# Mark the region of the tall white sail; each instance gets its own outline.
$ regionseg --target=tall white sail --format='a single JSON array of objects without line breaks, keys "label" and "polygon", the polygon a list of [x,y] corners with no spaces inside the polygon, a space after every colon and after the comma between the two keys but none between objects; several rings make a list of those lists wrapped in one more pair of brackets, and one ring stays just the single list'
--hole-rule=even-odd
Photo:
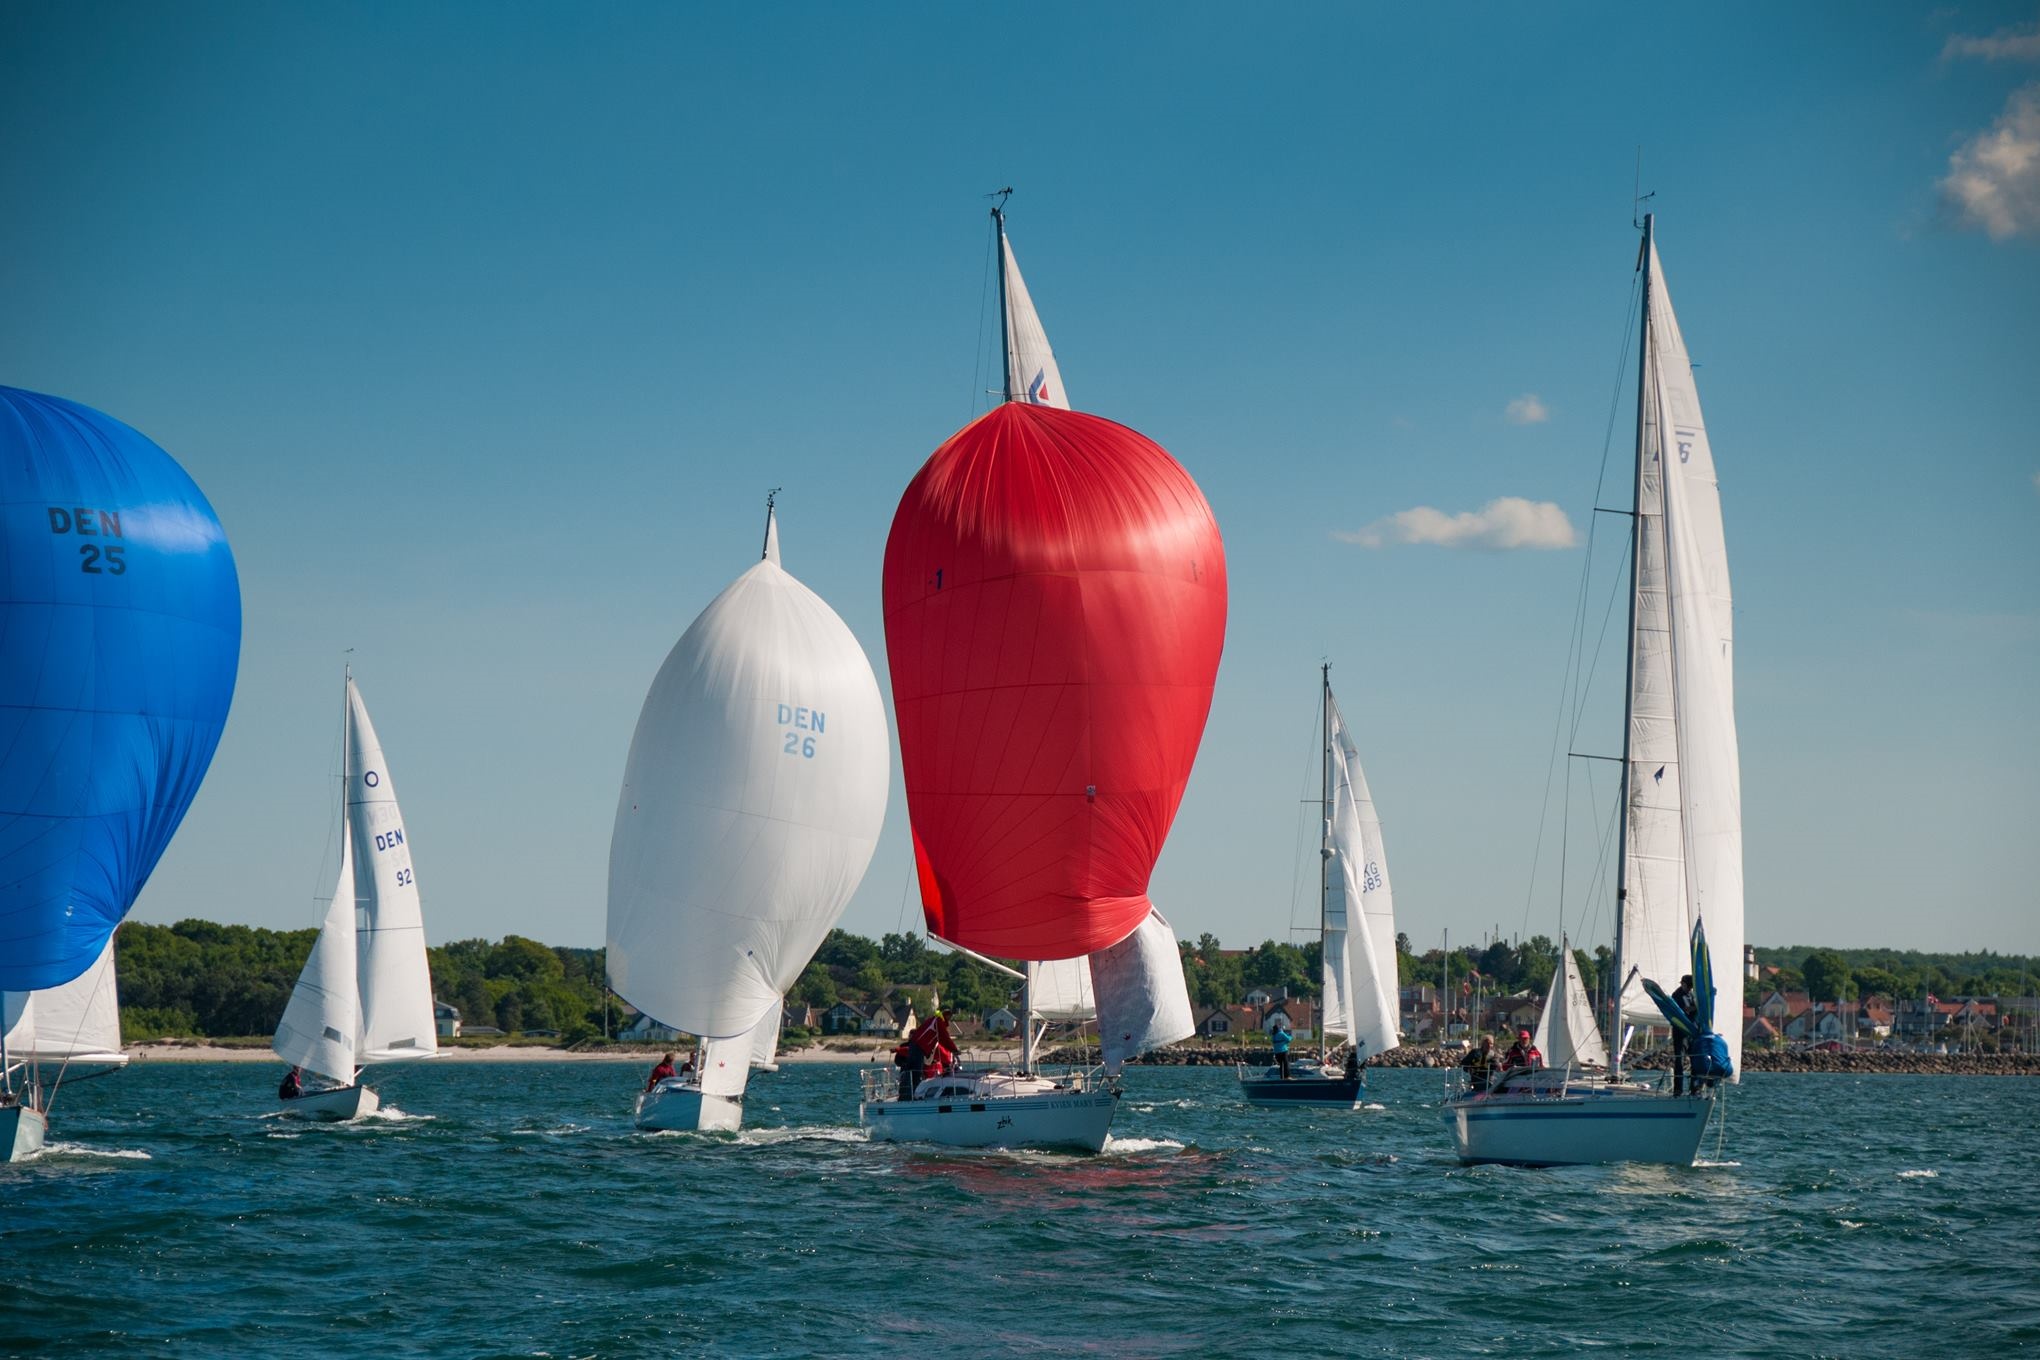
[{"label": "tall white sail", "polygon": [[610,852],[607,958],[611,986],[636,1007],[672,1027],[716,1040],[745,1036],[779,1003],[845,908],[874,852],[887,798],[890,740],[876,678],[856,637],[828,605],[781,567],[775,532],[768,535],[767,554],[721,593],[684,632],[652,683],[630,749]]},{"label": "tall white sail", "polygon": [[125,1065],[119,1022],[113,939],[111,935],[97,960],[78,977],[60,986],[31,992],[9,992],[4,995],[5,1045],[10,1060],[85,1064],[98,1068]]},{"label": "tall white sail", "polygon": [[1609,1054],[1596,1022],[1574,951],[1562,940],[1560,965],[1555,974],[1533,1039],[1548,1066],[1555,1068],[1571,1066],[1608,1066]]},{"label": "tall white sail", "polygon": [[358,991],[357,896],[350,844],[343,835],[339,873],[333,895],[320,930],[288,1002],[271,1047],[286,1062],[342,1084],[353,1083],[361,1016]]},{"label": "tall white sail", "polygon": [[[1690,939],[1695,921],[1702,919],[1719,958],[1740,960],[1744,939],[1739,764],[1733,705],[1732,601],[1717,479],[1691,366],[1653,239],[1648,257],[1650,302],[1643,374],[1638,478],[1637,595],[1632,671],[1628,815],[1620,944],[1624,970],[1636,970],[1621,999],[1624,1019],[1656,1024],[1661,1018],[1639,983],[1645,977],[1669,987],[1690,970]],[[1739,1073],[1741,1056],[1740,993],[1718,998],[1718,1024]]]},{"label": "tall white sail", "polygon": [[1190,1036],[1196,1031],[1179,949],[1172,928],[1156,909],[1121,942],[1088,956],[1104,1063],[1107,1074],[1117,1074],[1123,1063],[1138,1054]]},{"label": "tall white sail", "polygon": [[1005,399],[1071,409],[1049,341],[1011,250],[1001,213],[998,220],[1006,368]]},{"label": "tall white sail", "polygon": [[1351,734],[1327,685],[1325,693],[1325,727],[1328,737],[1330,806],[1328,810],[1324,958],[1327,1008],[1326,1032],[1348,1036],[1364,1056],[1380,1054],[1398,1045],[1399,996],[1392,894],[1379,820]]},{"label": "tall white sail", "polygon": [[1031,962],[1025,964],[1027,1008],[1034,1017],[1044,1020],[1066,1023],[1079,1023],[1095,1019],[1097,1011],[1088,956],[1064,960]]},{"label": "tall white sail", "polygon": [[437,1054],[436,1030],[419,895],[409,843],[386,759],[358,689],[350,675],[346,683],[348,733],[346,815],[362,915],[358,936],[361,1031],[357,1057],[363,1063],[430,1057]]}]

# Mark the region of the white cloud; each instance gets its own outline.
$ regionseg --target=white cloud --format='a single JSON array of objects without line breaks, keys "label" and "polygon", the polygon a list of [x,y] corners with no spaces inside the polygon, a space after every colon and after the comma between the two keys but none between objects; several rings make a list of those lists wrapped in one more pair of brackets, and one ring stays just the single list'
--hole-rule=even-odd
[{"label": "white cloud", "polygon": [[1524,425],[1546,422],[1549,418],[1549,410],[1536,393],[1526,393],[1509,402],[1504,413],[1506,419],[1513,424]]},{"label": "white cloud", "polygon": [[1963,145],[1951,156],[1948,175],[1940,182],[1941,194],[1959,213],[1963,224],[1982,228],[1993,240],[2005,240],[2020,234],[2040,233],[2040,82],[2014,91],[1995,125]]},{"label": "white cloud", "polygon": [[1576,534],[1566,514],[1556,503],[1531,501],[1517,497],[1499,497],[1477,511],[1449,514],[1425,505],[1402,511],[1355,531],[1335,532],[1336,539],[1370,548],[1379,548],[1393,544],[1430,544],[1444,547],[1495,550],[1570,548],[1576,544]]},{"label": "white cloud", "polygon": [[1985,38],[1955,33],[1947,39],[1942,54],[1944,60],[1973,57],[1989,61],[2015,61],[2040,60],[2040,20],[2028,25],[2003,28]]}]

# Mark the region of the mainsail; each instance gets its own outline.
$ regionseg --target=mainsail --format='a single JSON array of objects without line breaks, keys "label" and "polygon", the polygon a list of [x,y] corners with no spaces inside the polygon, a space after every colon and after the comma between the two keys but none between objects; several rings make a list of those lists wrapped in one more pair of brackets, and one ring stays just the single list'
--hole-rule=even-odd
[{"label": "mainsail", "polygon": [[110,936],[97,961],[77,978],[53,988],[30,992],[6,992],[0,1003],[0,1013],[4,1013],[4,1047],[10,1061],[80,1064],[96,1068],[126,1065],[120,1030],[114,957],[114,939]]},{"label": "mainsail", "polygon": [[385,756],[352,676],[345,682],[348,707],[347,823],[363,920],[358,934],[361,1035],[356,1059],[364,1063],[432,1057],[437,1051],[431,982],[425,947],[421,903],[406,833]]},{"label": "mainsail", "polygon": [[1354,743],[1327,682],[1324,691],[1324,720],[1327,737],[1327,807],[1323,954],[1324,1032],[1349,1038],[1361,1054],[1372,1057],[1398,1045],[1399,984],[1392,898],[1379,820]]},{"label": "mainsail", "polygon": [[[1669,983],[1689,971],[1692,928],[1702,920],[1720,958],[1741,959],[1744,939],[1739,760],[1733,705],[1732,601],[1717,479],[1690,361],[1662,273],[1653,233],[1646,231],[1647,306],[1639,406],[1635,588],[1620,945],[1621,967],[1634,978],[1621,994],[1623,1019],[1655,1024],[1659,1011],[1639,985],[1642,977]],[[1731,1020],[1722,1032],[1738,1073],[1741,1065],[1741,1026]]]},{"label": "mainsail", "polygon": [[1608,1066],[1609,1052],[1599,1031],[1573,949],[1562,939],[1560,965],[1555,974],[1533,1039],[1547,1066],[1561,1070],[1569,1066]]},{"label": "mainsail", "polygon": [[854,634],[825,602],[781,567],[776,524],[769,508],[765,555],[718,595],[681,636],[650,687],[630,748],[610,851],[607,956],[610,985],[640,1010],[668,1025],[706,1038],[702,1089],[711,1095],[741,1092],[753,1052],[752,1032],[768,1022],[850,900],[873,854],[886,803],[889,762],[887,722],[874,673]]}]

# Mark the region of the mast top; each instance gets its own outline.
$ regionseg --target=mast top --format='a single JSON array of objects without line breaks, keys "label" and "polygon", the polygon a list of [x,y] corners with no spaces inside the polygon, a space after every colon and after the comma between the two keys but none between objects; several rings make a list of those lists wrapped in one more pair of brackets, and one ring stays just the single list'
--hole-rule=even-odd
[{"label": "mast top", "polygon": [[774,509],[777,495],[784,488],[776,487],[768,490],[766,506],[767,513],[763,544],[761,551],[761,559],[777,563],[779,558],[775,516]]}]

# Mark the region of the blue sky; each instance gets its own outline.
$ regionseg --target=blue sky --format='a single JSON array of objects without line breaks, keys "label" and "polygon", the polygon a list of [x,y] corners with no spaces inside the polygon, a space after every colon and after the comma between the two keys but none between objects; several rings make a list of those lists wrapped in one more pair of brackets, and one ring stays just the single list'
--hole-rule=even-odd
[{"label": "blue sky", "polygon": [[[330,883],[342,649],[349,648],[405,805],[433,940],[517,932],[564,944],[600,942],[609,832],[631,727],[658,664],[691,617],[755,555],[764,489],[781,485],[785,563],[841,611],[884,674],[878,567],[893,505],[927,452],[985,404],[986,191],[1014,184],[1010,232],[1076,403],[1158,438],[1199,478],[1226,534],[1233,596],[1227,651],[1201,759],[1152,892],[1183,934],[1259,941],[1316,912],[1293,894],[1318,660],[1327,656],[1384,815],[1401,921],[1414,938],[1610,929],[1581,868],[1610,802],[1607,768],[1577,769],[1568,899],[1556,896],[1557,808],[1531,878],[1568,630],[1612,407],[1611,504],[1625,504],[1629,377],[1617,380],[1631,280],[1637,147],[1720,465],[1735,588],[1751,939],[2040,951],[2040,480],[2040,159],[2040,9],[2032,5],[1467,8],[1110,7],[447,5],[26,6],[0,10],[0,381],[92,403],[154,436],[198,478],[226,522],[244,581],[246,634],[236,710],[208,781],[136,913],[311,926]],[[1517,549],[1394,542],[1401,511],[1476,512],[1503,496],[1557,505],[1581,546]],[[918,921],[898,775],[883,844],[844,924],[872,934]],[[1617,750],[1616,711],[1591,704],[1579,749]]]}]

